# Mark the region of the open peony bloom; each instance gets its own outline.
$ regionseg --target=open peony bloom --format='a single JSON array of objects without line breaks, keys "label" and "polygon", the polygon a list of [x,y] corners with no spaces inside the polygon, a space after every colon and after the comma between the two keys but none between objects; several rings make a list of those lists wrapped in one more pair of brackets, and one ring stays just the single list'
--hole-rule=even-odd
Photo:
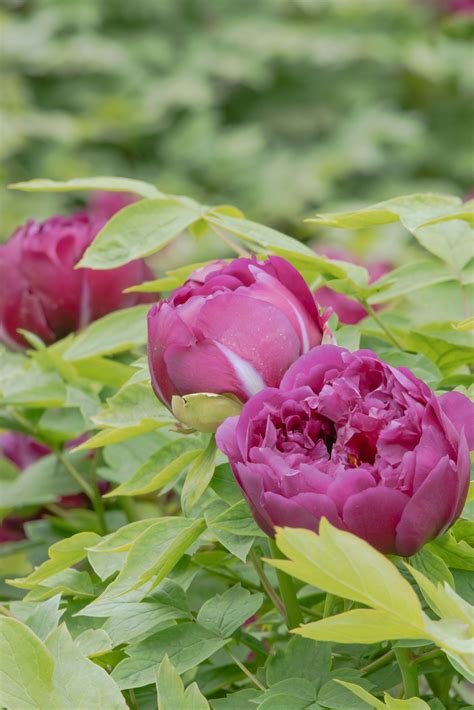
[{"label": "open peony bloom", "polygon": [[[349,325],[353,325],[358,323],[367,316],[367,311],[358,301],[343,294],[335,291],[326,286],[322,286],[317,290],[315,294],[318,304],[323,307],[330,308],[336,313],[340,322]],[[387,262],[381,261],[369,263],[365,263],[355,258],[354,255],[342,250],[330,249],[317,249],[318,252],[331,259],[336,259],[345,261],[366,267],[369,275],[369,283],[373,283],[391,270],[392,266]],[[379,310],[380,306],[376,305],[374,310]]]},{"label": "open peony bloom", "polygon": [[474,406],[462,393],[450,392],[438,397],[406,368],[394,368],[383,362],[373,352],[362,350],[352,353],[333,345],[324,345],[314,349],[294,363],[284,377],[279,388],[269,388],[259,393],[245,405],[240,416],[228,419],[217,429],[218,446],[229,458],[233,471],[258,523],[267,534],[273,535],[274,526],[302,527],[317,531],[322,517],[340,529],[349,531],[364,539],[382,552],[410,556],[430,540],[443,533],[459,516],[466,498],[469,482],[469,447],[474,448]]},{"label": "open peony bloom", "polygon": [[104,223],[83,213],[78,213],[70,217],[54,216],[41,223],[31,220],[17,230],[7,243],[0,247],[0,341],[10,347],[27,346],[26,340],[16,330],[20,328],[33,332],[48,344],[57,340],[110,312],[151,300],[148,294],[123,293],[124,289],[153,277],[152,273],[143,260],[136,260],[115,269],[105,270],[78,269],[74,268]]},{"label": "open peony bloom", "polygon": [[302,277],[287,261],[279,257],[271,257],[265,262],[244,258],[237,259],[230,263],[217,261],[194,272],[182,287],[175,290],[169,299],[152,306],[148,316],[148,354],[153,387],[157,397],[169,406],[173,395],[184,395],[202,392],[221,394],[233,394],[244,401],[267,386],[277,386],[289,366],[302,354],[322,341],[323,325],[314,298]]}]

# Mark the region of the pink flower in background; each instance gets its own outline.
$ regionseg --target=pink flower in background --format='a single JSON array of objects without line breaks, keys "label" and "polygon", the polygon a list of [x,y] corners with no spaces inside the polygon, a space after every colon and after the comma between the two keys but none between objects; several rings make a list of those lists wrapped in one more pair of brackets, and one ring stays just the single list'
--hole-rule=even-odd
[{"label": "pink flower in background", "polygon": [[331,344],[315,348],[295,362],[285,375],[279,388],[266,388],[246,403],[240,416],[227,419],[216,432],[219,448],[228,456],[233,471],[258,523],[267,534],[273,535],[275,526],[302,527],[317,531],[322,516],[337,527],[356,534],[384,553],[411,556],[430,540],[443,533],[460,515],[467,495],[470,467],[469,448],[474,448],[474,406],[467,397],[457,392],[450,392],[438,397],[406,368],[394,368],[383,362],[372,352],[362,350],[352,353]]},{"label": "pink flower in background", "polygon": [[450,0],[449,5],[449,9],[451,13],[456,14],[470,14],[474,13],[474,0]]},{"label": "pink flower in background", "polygon": [[244,401],[266,386],[277,386],[289,366],[302,354],[322,341],[323,325],[313,297],[301,275],[286,261],[279,257],[270,257],[266,262],[242,258],[229,263],[217,261],[193,273],[182,287],[175,290],[169,298],[152,307],[148,316],[148,355],[153,387],[158,398],[170,406],[172,396],[203,392],[220,394],[232,393]]},{"label": "pink flower in background", "polygon": [[101,222],[105,222],[125,207],[139,200],[139,196],[124,192],[100,191],[93,194],[87,206],[87,212],[95,220]]},{"label": "pink flower in background", "polygon": [[54,216],[41,223],[30,220],[16,231],[9,241],[0,247],[0,341],[11,347],[26,346],[26,340],[16,330],[23,328],[36,334],[45,342],[49,344],[83,327],[92,321],[110,312],[154,299],[148,294],[124,294],[123,289],[154,277],[152,273],[143,260],[136,260],[115,269],[106,270],[74,269],[103,224],[84,213],[78,213],[70,217]]},{"label": "pink flower in background", "polygon": [[[21,472],[45,456],[51,454],[51,449],[25,434],[18,432],[9,431],[0,435],[0,455],[12,462]],[[9,516],[0,521],[0,543],[20,540],[25,537],[23,526],[26,521],[43,517],[41,511],[32,517],[22,518],[15,516]],[[86,495],[82,493],[62,495],[57,503],[64,508],[89,507],[90,502]],[[66,444],[66,448],[74,448],[88,438],[84,435],[76,439],[70,441]],[[102,494],[108,491],[109,485],[106,481],[99,481],[99,489]]]},{"label": "pink flower in background", "polygon": [[[344,324],[355,325],[367,316],[367,312],[363,306],[357,301],[343,294],[338,293],[328,287],[324,286],[316,290],[315,294],[318,304],[323,307],[332,309],[338,317],[340,322]],[[393,267],[390,263],[382,261],[367,264],[357,259],[354,255],[342,250],[330,249],[317,249],[318,253],[331,259],[336,259],[345,261],[366,267],[369,274],[369,283],[373,283],[386,273],[390,271]],[[381,306],[374,306],[377,311]]]}]

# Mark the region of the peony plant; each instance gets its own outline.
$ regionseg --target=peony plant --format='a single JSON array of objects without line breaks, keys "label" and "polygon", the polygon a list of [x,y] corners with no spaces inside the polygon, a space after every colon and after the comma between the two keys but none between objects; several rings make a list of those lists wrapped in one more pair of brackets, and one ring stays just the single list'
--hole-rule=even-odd
[{"label": "peony plant", "polygon": [[[189,198],[165,194],[143,181],[101,177],[59,183],[37,180],[16,187],[30,191],[87,189],[96,194],[87,213],[25,223],[1,249],[0,484],[3,542],[0,546],[0,706],[14,710],[26,708],[236,710],[263,708],[349,710],[353,708],[460,709],[468,705],[474,676],[472,615],[473,529],[469,452],[474,446],[471,204],[445,195],[422,194],[392,199],[355,212],[319,215],[308,222],[326,241],[334,228],[378,229],[390,222],[413,239],[404,259],[375,280],[362,259],[319,250],[244,217],[237,208],[204,206]],[[214,237],[223,256],[163,271],[159,251],[172,252],[183,231],[199,245]],[[345,319],[340,304],[357,304],[357,318]]]}]

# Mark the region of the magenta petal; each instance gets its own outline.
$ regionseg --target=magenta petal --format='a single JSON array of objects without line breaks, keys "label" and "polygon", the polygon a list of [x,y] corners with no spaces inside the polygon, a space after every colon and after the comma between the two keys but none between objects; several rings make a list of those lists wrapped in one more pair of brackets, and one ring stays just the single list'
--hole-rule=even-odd
[{"label": "magenta petal", "polygon": [[217,295],[203,304],[194,325],[194,332],[201,333],[208,339],[218,342],[230,351],[250,364],[261,377],[267,386],[277,386],[289,366],[300,354],[300,343],[298,334],[285,314],[273,304],[251,297],[252,287],[250,287],[247,295],[232,293]]},{"label": "magenta petal", "polygon": [[458,487],[457,500],[454,512],[451,519],[450,524],[456,520],[460,516],[465,504],[470,484],[470,459],[469,450],[464,432],[461,432],[459,443],[457,465]]},{"label": "magenta petal", "polygon": [[244,401],[248,398],[247,381],[239,375],[227,356],[222,351],[215,342],[206,339],[188,346],[171,345],[166,349],[164,356],[167,372],[174,385],[176,394],[183,395],[200,392],[206,392],[219,394],[232,393]]},{"label": "magenta petal", "polygon": [[442,410],[452,422],[459,433],[464,429],[468,446],[470,450],[474,450],[474,403],[461,393],[452,391],[444,394],[438,400]]},{"label": "magenta petal", "polygon": [[303,506],[296,503],[291,499],[286,498],[276,493],[270,492],[263,493],[263,506],[274,526],[304,528],[317,532],[319,527],[319,519],[307,511]]},{"label": "magenta petal", "polygon": [[264,506],[264,487],[263,480],[258,471],[253,467],[237,463],[233,468],[234,475],[252,511],[253,516],[260,527],[267,535],[273,536],[273,522],[269,513]]},{"label": "magenta petal", "polygon": [[336,477],[329,487],[327,492],[329,497],[335,502],[338,511],[341,513],[348,498],[369,488],[375,487],[375,478],[366,470],[360,468],[358,469],[346,470]]},{"label": "magenta petal", "polygon": [[349,498],[346,503],[343,510],[343,519],[349,531],[365,540],[384,554],[396,553],[396,530],[403,512],[409,501],[409,497],[400,491],[379,485],[377,488],[370,488]]},{"label": "magenta petal", "polygon": [[397,528],[396,539],[396,547],[397,553],[403,556],[410,556],[416,553],[424,544],[444,531],[452,519],[458,496],[458,476],[453,463],[447,455],[441,459],[410,500],[405,509]]},{"label": "magenta petal", "polygon": [[344,366],[343,355],[349,351],[334,345],[322,345],[314,348],[297,360],[288,370],[282,380],[281,385],[281,389],[287,390],[302,385],[310,384],[310,374],[312,370],[321,370],[322,372],[333,369],[342,370]]},{"label": "magenta petal", "polygon": [[237,445],[236,432],[236,428],[239,420],[239,416],[234,416],[226,419],[219,427],[216,432],[216,440],[218,448],[231,460],[234,461],[241,459],[241,454]]},{"label": "magenta petal", "polygon": [[333,525],[340,529],[347,529],[339,515],[335,504],[328,495],[308,492],[302,492],[291,498],[291,501],[298,504],[306,510],[319,521],[324,517]]},{"label": "magenta petal", "polygon": [[193,336],[174,310],[165,302],[161,302],[150,309],[147,320],[148,326],[148,359],[152,385],[157,397],[166,404],[170,405],[172,395],[176,390],[167,371],[165,360],[165,352],[169,341],[181,345],[187,345],[194,340]]}]

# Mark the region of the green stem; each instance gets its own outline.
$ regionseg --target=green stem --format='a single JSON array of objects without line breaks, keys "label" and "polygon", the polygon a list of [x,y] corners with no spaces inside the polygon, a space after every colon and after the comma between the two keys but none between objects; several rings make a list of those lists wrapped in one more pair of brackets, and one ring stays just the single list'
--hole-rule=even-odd
[{"label": "green stem", "polygon": [[395,651],[391,650],[373,661],[361,669],[361,673],[368,674],[380,669],[391,663],[395,656]]},{"label": "green stem", "polygon": [[[301,610],[297,598],[292,578],[283,571],[276,569],[281,595],[285,608],[287,625],[290,630],[300,625],[303,621]],[[285,559],[279,550],[274,540],[270,539],[270,547],[272,555],[274,559]]]},{"label": "green stem", "polygon": [[265,573],[261,565],[255,550],[252,548],[249,554],[249,558],[252,563],[259,578],[262,586],[265,592],[275,607],[285,619],[285,607],[282,601],[272,586]]},{"label": "green stem", "polygon": [[395,654],[402,676],[404,688],[404,698],[407,699],[419,696],[419,689],[417,669],[415,664],[413,663],[409,649],[405,648],[394,648]]},{"label": "green stem", "polygon": [[266,687],[262,684],[260,682],[256,677],[232,652],[227,646],[226,648],[227,652],[233,661],[252,682],[262,691],[266,691]]},{"label": "green stem", "polygon": [[370,304],[365,300],[361,301],[369,314],[384,332],[389,339],[398,349],[402,350],[404,349],[401,344],[396,337],[391,331],[384,323],[379,317],[376,312]]},{"label": "green stem", "polygon": [[331,616],[333,608],[337,598],[333,594],[329,593],[326,594],[326,595],[324,607],[323,612],[323,618],[327,618],[327,617]]}]

